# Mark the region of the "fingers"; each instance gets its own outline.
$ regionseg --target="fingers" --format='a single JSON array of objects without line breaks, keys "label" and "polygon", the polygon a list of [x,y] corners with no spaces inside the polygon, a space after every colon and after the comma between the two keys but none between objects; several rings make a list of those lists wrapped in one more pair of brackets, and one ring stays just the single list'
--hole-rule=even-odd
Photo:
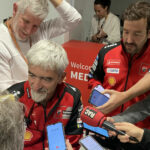
[{"label": "fingers", "polygon": [[130,140],[129,141],[129,137],[126,133],[126,135],[118,135],[118,139],[123,143],[129,142]]},{"label": "fingers", "polygon": [[109,101],[104,104],[104,105],[96,107],[98,109],[102,112],[102,113],[107,114],[113,110],[115,108],[113,107],[112,106],[111,101],[110,103]]},{"label": "fingers", "polygon": [[105,94],[107,94],[112,95],[114,92],[114,90],[105,89],[105,90],[100,93]]}]

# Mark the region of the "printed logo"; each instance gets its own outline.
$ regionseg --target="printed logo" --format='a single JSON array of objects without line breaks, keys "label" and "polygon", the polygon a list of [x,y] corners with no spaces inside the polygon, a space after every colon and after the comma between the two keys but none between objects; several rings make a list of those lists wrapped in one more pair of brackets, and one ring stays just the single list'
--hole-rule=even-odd
[{"label": "printed logo", "polygon": [[120,70],[119,68],[107,68],[107,73],[118,74],[119,74]]},{"label": "printed logo", "polygon": [[148,64],[142,63],[140,67],[139,74],[143,75],[147,72],[148,72],[150,68],[150,64]]},{"label": "printed logo", "polygon": [[108,82],[110,86],[114,86],[116,84],[116,80],[114,76],[113,78],[112,76],[108,78]]},{"label": "printed logo", "polygon": [[107,61],[107,65],[120,65],[121,63],[122,62],[118,59],[108,59]]},{"label": "printed logo", "polygon": [[27,130],[26,131],[24,136],[24,140],[27,141],[31,141],[31,140],[33,136],[32,132],[31,132]]},{"label": "printed logo", "polygon": [[87,108],[84,113],[84,114],[92,119],[93,119],[96,114],[97,113],[93,110],[91,110]]}]

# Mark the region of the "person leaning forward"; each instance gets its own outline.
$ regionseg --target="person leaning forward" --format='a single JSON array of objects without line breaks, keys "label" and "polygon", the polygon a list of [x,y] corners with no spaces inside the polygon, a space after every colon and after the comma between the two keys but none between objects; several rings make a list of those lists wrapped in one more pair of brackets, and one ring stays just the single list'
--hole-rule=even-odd
[{"label": "person leaning forward", "polygon": [[25,118],[27,127],[24,142],[24,150],[29,150],[36,149],[43,150],[48,147],[48,143],[46,129],[47,126],[58,122],[62,122],[65,130],[65,136],[67,140],[68,138],[74,150],[78,150],[80,146],[78,142],[82,135],[82,128],[77,128],[77,123],[80,119],[80,112],[82,108],[82,104],[80,99],[81,95],[79,90],[71,85],[63,82],[65,75],[64,71],[68,64],[68,60],[67,55],[65,51],[61,46],[56,43],[52,42],[48,40],[42,40],[34,44],[30,49],[27,54],[28,66],[28,81],[24,82],[18,83],[9,88],[8,91],[12,93],[17,94],[20,102],[22,102],[25,106]]},{"label": "person leaning forward", "polygon": [[44,20],[48,14],[48,0],[35,0],[37,1],[29,0],[19,0],[13,4],[13,13],[11,18],[6,20],[2,23],[0,25],[0,71],[0,92],[6,89],[10,86],[16,83],[27,80],[27,76],[28,68],[26,62],[27,62],[25,56],[30,47],[40,40],[43,39],[50,39],[60,35],[74,28],[81,20],[81,16],[76,9],[72,7],[69,3],[64,0],[49,0],[53,4],[60,16],[60,17],[52,19],[45,21]]}]

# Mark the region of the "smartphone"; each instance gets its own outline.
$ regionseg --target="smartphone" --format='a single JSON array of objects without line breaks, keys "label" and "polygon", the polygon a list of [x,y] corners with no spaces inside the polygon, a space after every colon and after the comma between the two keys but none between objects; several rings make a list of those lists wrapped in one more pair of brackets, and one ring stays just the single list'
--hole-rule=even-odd
[{"label": "smartphone", "polygon": [[94,89],[93,90],[91,94],[89,99],[89,103],[90,103],[95,106],[100,106],[107,102],[109,99],[109,98],[100,92]]},{"label": "smartphone", "polygon": [[91,136],[89,135],[85,137],[80,140],[79,143],[87,150],[104,150],[104,148]]},{"label": "smartphone", "polygon": [[108,131],[102,128],[98,127],[91,126],[83,122],[83,128],[84,128],[90,131],[103,136],[108,137],[109,137]]},{"label": "smartphone", "polygon": [[66,150],[66,145],[65,141],[64,132],[63,126],[61,122],[58,122],[58,123],[50,125],[47,126],[47,134],[48,138],[49,150]]}]

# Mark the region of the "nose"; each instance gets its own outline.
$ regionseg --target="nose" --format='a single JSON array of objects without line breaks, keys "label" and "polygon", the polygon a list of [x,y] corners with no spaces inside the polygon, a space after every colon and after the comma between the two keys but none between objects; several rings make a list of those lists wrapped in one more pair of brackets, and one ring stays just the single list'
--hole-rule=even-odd
[{"label": "nose", "polygon": [[97,16],[100,14],[97,10],[96,13]]},{"label": "nose", "polygon": [[134,36],[131,34],[130,33],[127,37],[126,41],[128,42],[126,43],[133,43],[134,39]]},{"label": "nose", "polygon": [[27,32],[25,33],[29,35],[32,34],[32,29],[33,29],[32,25],[28,25],[26,28],[25,32]]},{"label": "nose", "polygon": [[33,80],[32,81],[31,85],[33,90],[37,92],[38,90],[42,88],[42,84],[40,78],[37,77]]}]

